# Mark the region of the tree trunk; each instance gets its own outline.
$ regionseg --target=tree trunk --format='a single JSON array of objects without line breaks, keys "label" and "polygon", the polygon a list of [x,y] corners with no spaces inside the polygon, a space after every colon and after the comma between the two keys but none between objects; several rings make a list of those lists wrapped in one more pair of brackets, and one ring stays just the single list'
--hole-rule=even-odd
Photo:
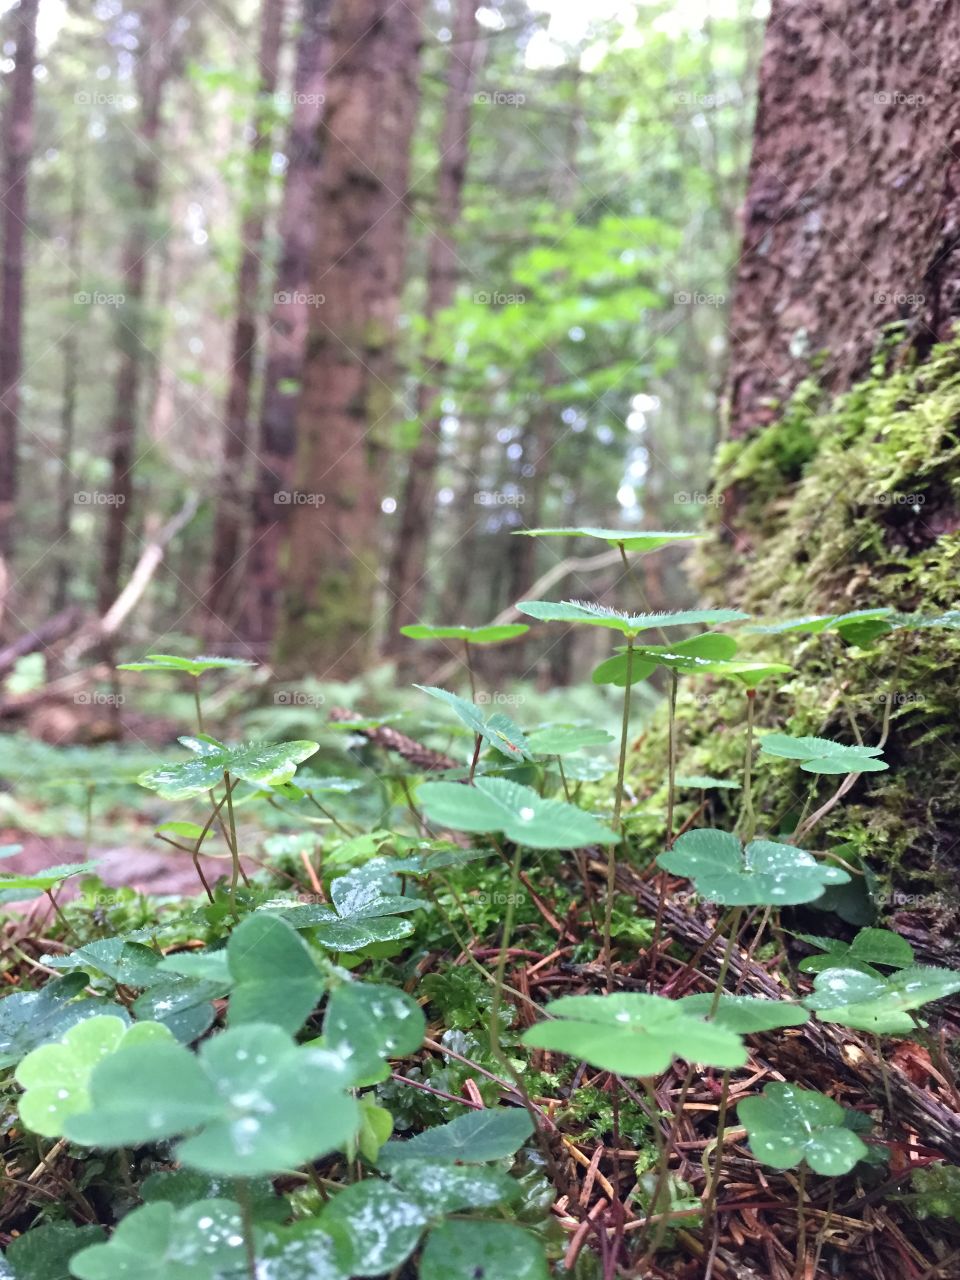
[{"label": "tree trunk", "polygon": [[[473,91],[485,47],[476,21],[474,0],[457,0],[447,65],[446,88],[433,222],[427,250],[425,316],[431,326],[438,313],[452,304],[460,271],[455,241],[460,221],[468,157]],[[396,652],[400,627],[418,620],[423,601],[428,544],[433,520],[435,480],[441,445],[440,415],[435,408],[444,375],[444,362],[438,359],[418,386],[417,407],[421,435],[410,457],[400,503],[398,524],[387,585],[391,601],[387,640],[388,651]]]},{"label": "tree trunk", "polygon": [[297,455],[286,544],[286,580],[277,649],[278,662],[292,671],[309,669],[340,679],[362,668],[373,629],[379,546],[379,509],[384,434],[393,409],[394,333],[403,281],[410,151],[418,97],[420,5],[382,0],[339,0],[333,11],[325,117],[320,129],[324,153],[319,202],[324,223],[312,271],[312,290],[326,300],[312,312],[297,422]]},{"label": "tree trunk", "polygon": [[316,238],[318,181],[321,155],[318,133],[324,100],[323,88],[330,0],[303,0],[293,85],[292,115],[286,148],[287,166],[278,229],[280,246],[270,327],[267,339],[259,429],[258,468],[253,498],[250,546],[245,566],[242,631],[245,640],[265,656],[272,642],[276,627],[280,590],[279,555],[285,523],[292,507],[281,499],[290,492],[296,443],[295,424],[299,382],[312,307],[309,294],[311,255]]},{"label": "tree trunk", "polygon": [[[63,359],[55,537],[57,559],[51,610],[56,613],[64,609],[69,598],[72,567],[71,527],[74,480],[73,461],[77,397],[80,367],[80,325],[74,321],[63,335],[60,345]],[[85,128],[80,124],[75,135],[67,241],[68,287],[72,295],[76,282],[82,278],[85,192],[85,149],[83,143]]]},{"label": "tree trunk", "polygon": [[8,95],[3,118],[2,194],[0,198],[0,233],[2,237],[2,274],[0,278],[0,557],[7,558],[12,551],[14,515],[17,496],[19,386],[22,364],[22,336],[24,245],[26,227],[28,174],[33,142],[34,73],[38,0],[21,0],[13,18],[13,38],[16,44],[14,69],[10,75]]},{"label": "tree trunk", "polygon": [[265,167],[272,143],[271,121],[281,47],[285,0],[262,0],[258,65],[259,69],[258,102],[254,113],[253,136],[248,159],[247,207],[241,228],[241,253],[236,284],[235,315],[228,392],[225,410],[223,457],[214,523],[210,581],[205,600],[208,634],[218,636],[233,630],[225,615],[230,611],[236,571],[249,503],[246,490],[249,455],[249,423],[251,392],[256,354],[258,298],[265,226]]},{"label": "tree trunk", "polygon": [[929,0],[920,22],[915,7],[870,0],[851,6],[843,0],[774,0],[762,58],[754,144],[744,216],[744,237],[731,320],[730,428],[734,437],[774,420],[778,406],[811,370],[830,390],[842,390],[867,369],[883,327],[894,320],[905,323],[906,338],[923,352],[945,335],[960,312],[960,9],[957,0]]},{"label": "tree trunk", "polygon": [[164,91],[173,73],[173,59],[181,37],[178,19],[179,0],[152,0],[142,17],[141,45],[136,65],[140,110],[135,139],[136,151],[133,174],[135,206],[122,255],[122,301],[117,329],[119,359],[114,392],[114,409],[109,428],[108,448],[112,481],[105,502],[107,513],[98,601],[101,613],[107,611],[118,593],[130,522],[139,394],[143,367],[147,270],[151,247],[156,237],[152,223],[157,201],[161,163],[158,148]]}]

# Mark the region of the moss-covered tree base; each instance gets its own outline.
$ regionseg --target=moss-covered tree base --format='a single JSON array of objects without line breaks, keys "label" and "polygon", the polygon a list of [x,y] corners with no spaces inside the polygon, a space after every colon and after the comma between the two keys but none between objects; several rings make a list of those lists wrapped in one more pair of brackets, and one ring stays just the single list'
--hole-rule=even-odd
[{"label": "moss-covered tree base", "polygon": [[[835,402],[826,401],[811,383],[801,388],[777,423],[754,437],[724,446],[719,458],[714,538],[697,566],[697,577],[710,603],[741,606],[760,619],[777,619],[887,605],[903,611],[940,614],[960,603],[960,342],[939,348],[922,367],[880,371]],[[741,651],[790,663],[796,674],[760,687],[756,703],[757,728],[832,737],[847,742],[879,743],[889,713],[888,772],[862,775],[847,797],[819,823],[807,846],[823,850],[845,844],[875,875],[874,897],[879,917],[939,948],[943,959],[960,958],[960,632],[933,629],[892,633],[867,650],[847,647],[834,635],[743,635]],[[682,680],[678,706],[680,775],[705,774],[740,781],[744,762],[745,694],[730,681]],[[755,754],[754,789],[759,832],[791,832],[811,792],[809,812],[829,797],[842,779],[804,774],[794,763]],[[651,848],[664,838],[666,712],[636,744],[630,773],[639,798],[633,826]],[[708,809],[696,822],[733,820],[740,792],[706,791]],[[681,791],[680,823],[692,815],[701,793]]]}]

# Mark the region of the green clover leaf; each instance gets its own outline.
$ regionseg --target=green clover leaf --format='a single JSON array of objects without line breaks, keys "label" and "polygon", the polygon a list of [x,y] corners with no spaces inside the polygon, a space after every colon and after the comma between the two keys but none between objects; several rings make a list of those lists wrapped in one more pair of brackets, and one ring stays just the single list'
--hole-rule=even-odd
[{"label": "green clover leaf", "polygon": [[429,820],[439,825],[470,832],[503,832],[508,839],[532,848],[572,849],[592,844],[608,844],[617,841],[617,835],[596,818],[573,805],[542,797],[534,790],[507,779],[495,777],[477,777],[472,787],[450,782],[425,782],[418,789],[418,797]]},{"label": "green clover leaf", "polygon": [[727,905],[754,905],[785,906],[813,901],[821,896],[826,887],[847,882],[850,876],[840,868],[822,865],[810,854],[793,846],[764,840],[753,840],[744,848],[733,833],[710,829],[696,829],[679,836],[671,850],[658,856],[657,864],[672,874],[689,877],[702,897]]},{"label": "green clover leaf", "polygon": [[522,1042],[529,1047],[555,1050],[617,1074],[645,1077],[654,1076],[667,1069],[675,1057],[718,1067],[742,1066],[748,1058],[739,1034],[718,1022],[712,1022],[692,1013],[682,1002],[651,995],[618,993],[606,996],[567,996],[547,1004],[546,1010],[555,1020],[538,1023],[523,1033]]},{"label": "green clover leaf", "polygon": [[850,1112],[822,1093],[803,1090],[789,1084],[773,1083],[766,1086],[761,1096],[743,1099],[738,1104],[738,1115],[748,1132],[752,1153],[762,1162],[776,1169],[794,1168],[803,1161],[817,1174],[837,1176],[848,1172],[869,1153],[869,1148],[847,1124]]}]

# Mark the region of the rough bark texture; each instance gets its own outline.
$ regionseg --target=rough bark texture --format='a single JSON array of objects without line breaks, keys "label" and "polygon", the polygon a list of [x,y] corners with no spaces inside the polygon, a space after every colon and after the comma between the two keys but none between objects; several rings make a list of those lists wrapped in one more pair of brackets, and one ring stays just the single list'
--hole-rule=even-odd
[{"label": "rough bark texture", "polygon": [[326,300],[312,314],[297,423],[297,455],[287,538],[283,614],[276,652],[280,666],[292,671],[310,669],[327,676],[349,676],[362,667],[375,624],[382,441],[393,407],[393,345],[403,274],[410,147],[417,105],[421,34],[419,5],[381,0],[339,0],[331,22],[331,58],[321,135],[324,153],[319,200],[324,222],[312,272],[311,289]]},{"label": "rough bark texture", "polygon": [[310,299],[310,265],[318,218],[316,197],[321,155],[318,132],[324,101],[323,90],[330,0],[304,0],[294,76],[292,115],[286,148],[287,168],[278,228],[280,250],[266,351],[259,429],[258,468],[253,497],[251,541],[244,572],[245,596],[241,627],[245,640],[265,656],[275,633],[280,591],[279,556],[284,527],[292,505],[281,501],[291,490],[296,440],[295,426],[300,374],[313,306]]},{"label": "rough bark texture", "polygon": [[[433,220],[427,252],[426,279],[426,318],[430,321],[453,301],[459,275],[456,236],[460,220],[467,163],[474,86],[485,47],[476,21],[474,0],[457,0],[447,66],[446,89]],[[399,509],[399,519],[388,580],[391,603],[387,643],[390,650],[397,648],[400,627],[419,620],[426,578],[426,560],[433,514],[436,473],[441,447],[440,417],[435,408],[444,372],[443,360],[436,361],[418,387],[417,410],[421,435],[410,457]]]},{"label": "rough bark texture", "polygon": [[253,134],[249,155],[248,205],[241,227],[241,253],[236,284],[235,311],[228,392],[225,410],[223,456],[214,524],[210,582],[206,593],[207,631],[211,638],[233,631],[226,616],[230,610],[234,581],[248,509],[247,478],[249,461],[250,405],[256,353],[258,297],[265,227],[265,168],[272,143],[271,119],[282,40],[285,0],[262,0],[258,66],[259,70],[258,103],[254,113]]},{"label": "rough bark texture", "polygon": [[0,234],[2,238],[2,272],[0,276],[0,556],[7,557],[12,549],[14,512],[17,494],[19,382],[21,374],[24,255],[28,171],[33,142],[34,72],[38,0],[22,0],[13,14],[13,38],[16,44],[14,68],[9,78],[8,94],[3,117],[3,152],[0,200]]},{"label": "rough bark texture", "polygon": [[763,53],[754,144],[744,216],[744,241],[731,320],[730,428],[734,436],[774,420],[776,409],[810,370],[831,390],[842,390],[866,370],[884,325],[904,320],[908,340],[923,352],[949,332],[960,311],[960,2],[931,0],[921,6],[872,0],[853,5],[839,0],[774,0]]},{"label": "rough bark texture", "polygon": [[119,310],[117,337],[119,357],[114,394],[114,409],[109,428],[108,447],[111,475],[98,603],[101,614],[109,608],[118,593],[132,511],[133,483],[139,392],[144,361],[145,299],[149,253],[156,236],[152,223],[158,195],[160,164],[158,147],[164,91],[174,70],[174,59],[182,34],[178,21],[179,0],[152,0],[142,17],[141,41],[135,70],[141,111],[137,125],[133,182],[135,205],[122,255],[121,285],[124,301]]}]

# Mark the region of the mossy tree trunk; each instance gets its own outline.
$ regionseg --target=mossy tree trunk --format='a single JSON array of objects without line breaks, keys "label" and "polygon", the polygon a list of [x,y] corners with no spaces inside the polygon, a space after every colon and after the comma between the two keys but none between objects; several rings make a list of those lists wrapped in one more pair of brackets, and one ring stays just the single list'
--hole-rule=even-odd
[{"label": "mossy tree trunk", "polygon": [[324,153],[319,199],[323,225],[313,265],[311,288],[324,302],[315,307],[307,347],[297,421],[297,451],[284,556],[285,589],[275,657],[281,669],[337,678],[352,675],[364,666],[376,628],[375,599],[381,558],[379,508],[384,445],[394,409],[393,346],[403,275],[411,140],[416,116],[421,28],[419,2],[395,4],[387,0],[339,0],[332,12],[330,62],[321,135]]}]

